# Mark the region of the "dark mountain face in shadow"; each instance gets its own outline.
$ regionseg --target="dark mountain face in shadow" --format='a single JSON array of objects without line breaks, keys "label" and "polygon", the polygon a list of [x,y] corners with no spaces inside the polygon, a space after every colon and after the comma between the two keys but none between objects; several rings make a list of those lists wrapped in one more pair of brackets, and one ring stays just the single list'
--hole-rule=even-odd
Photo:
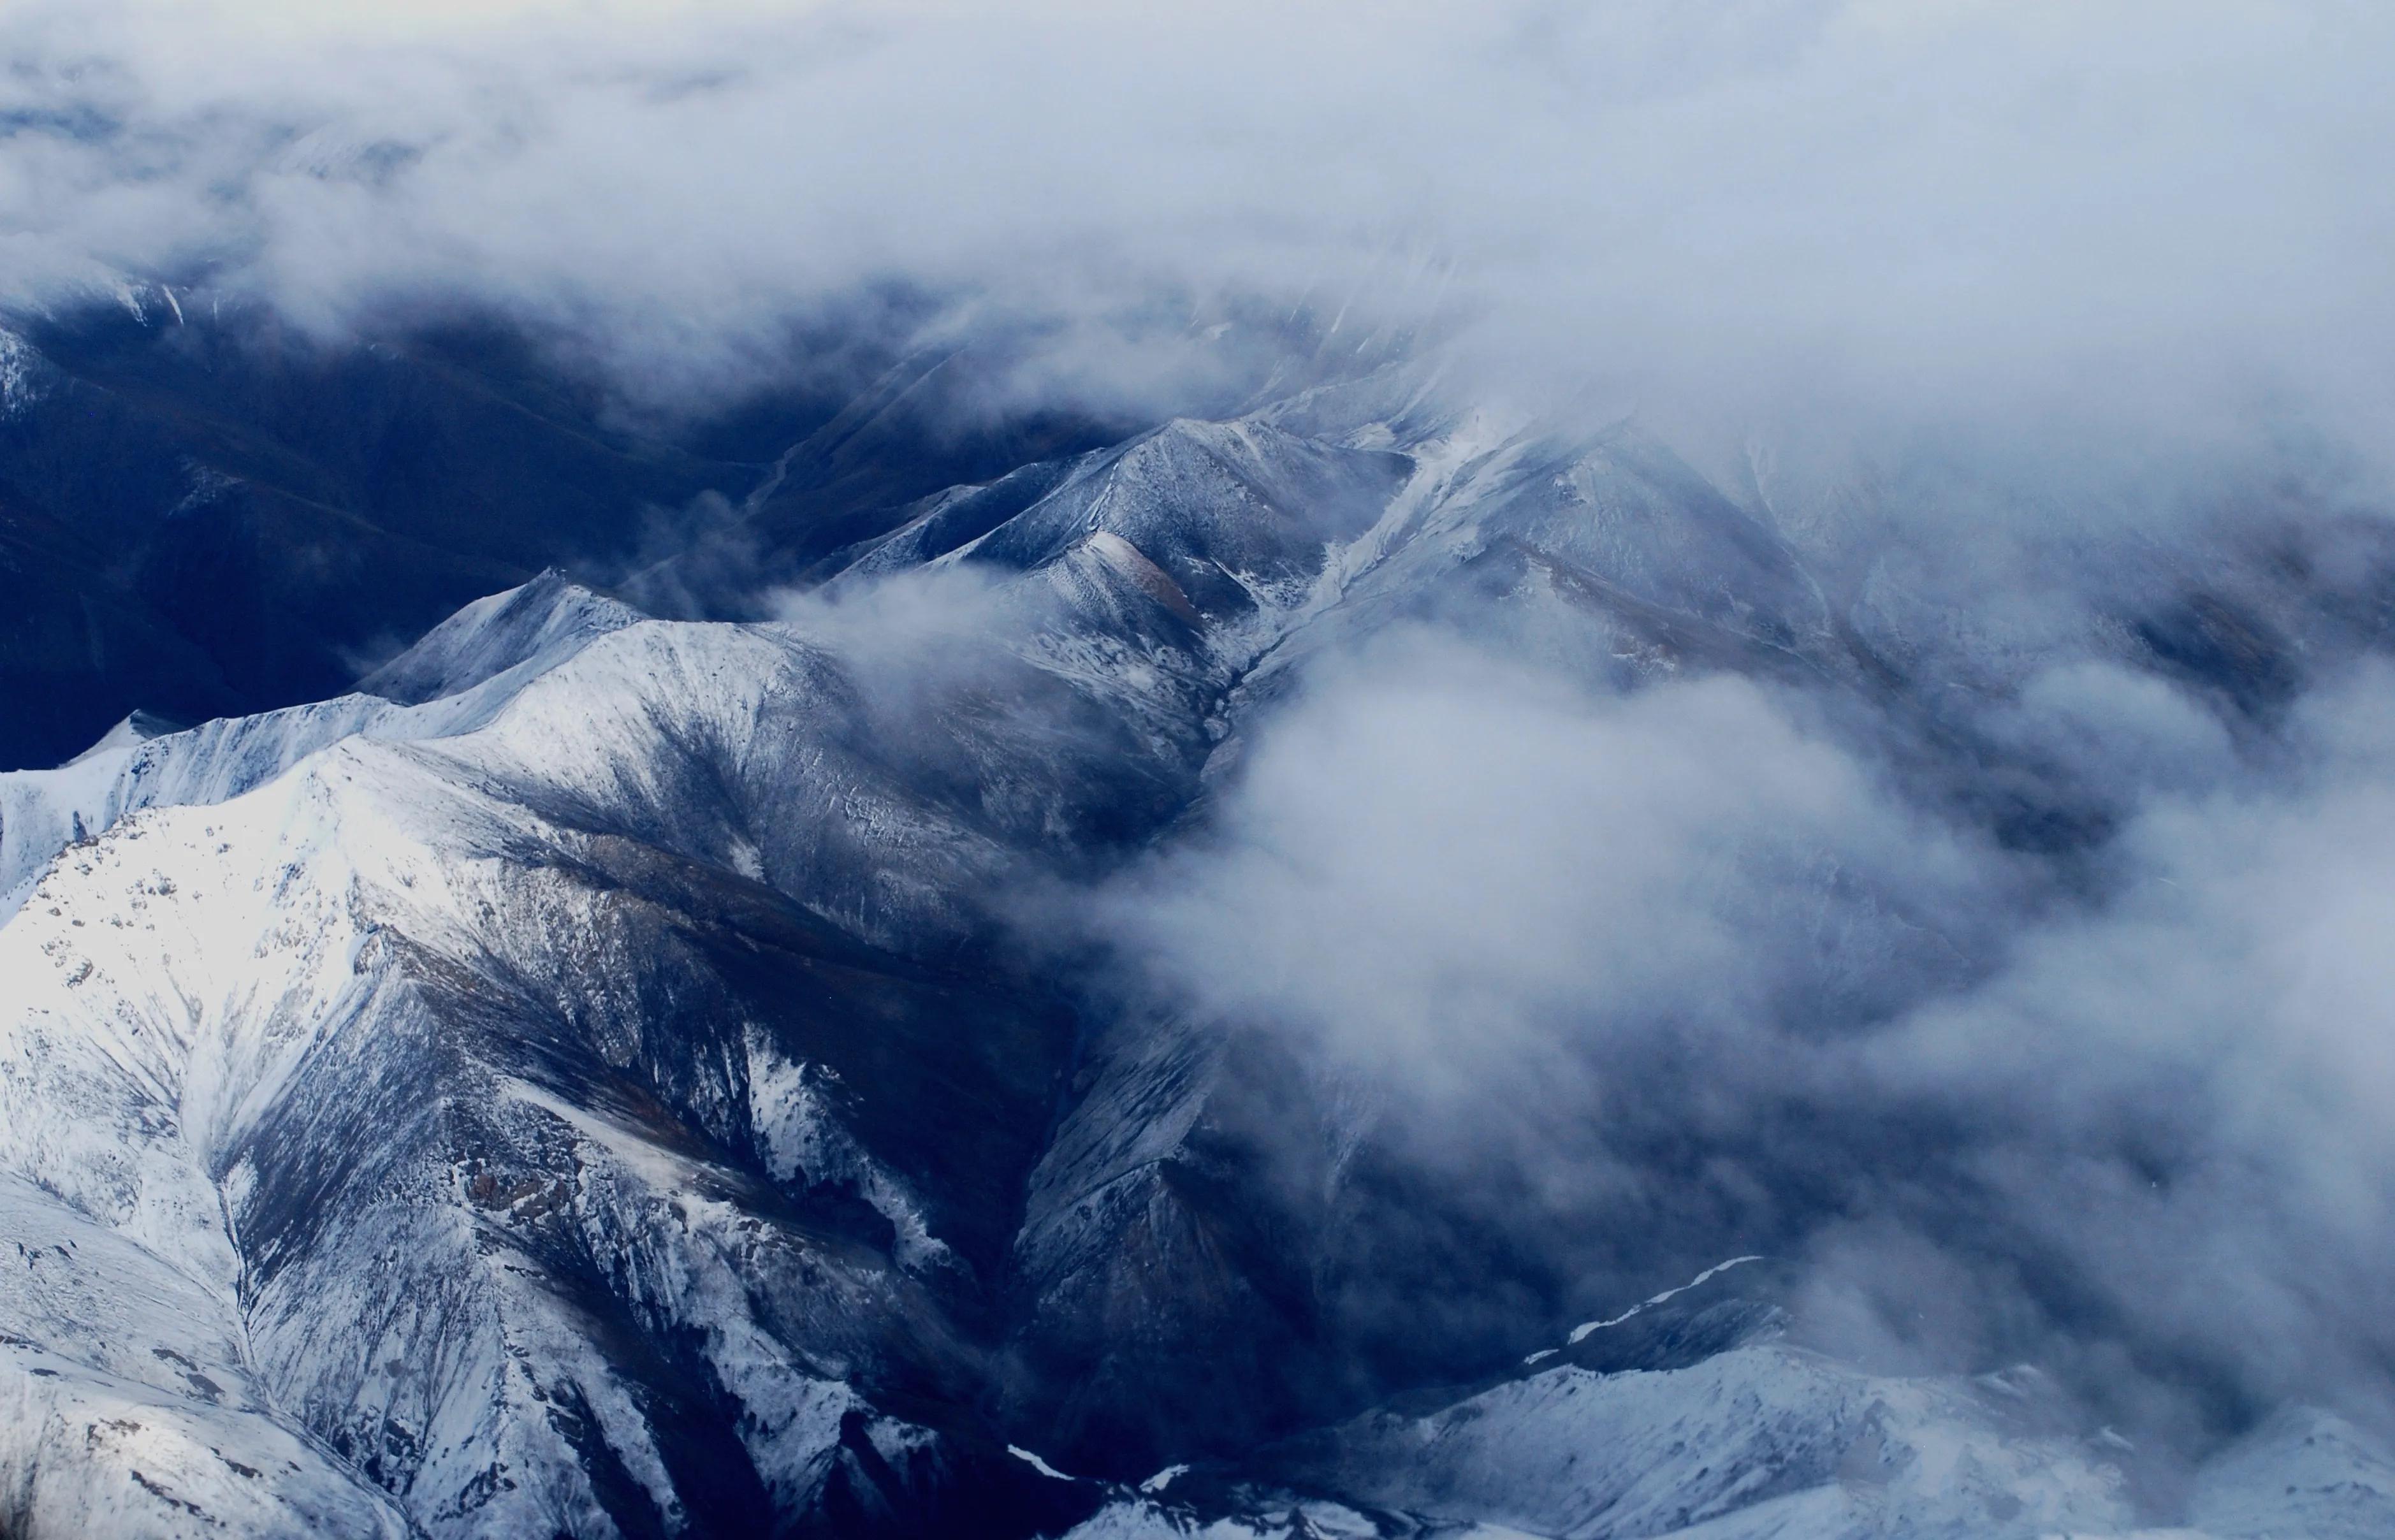
[{"label": "dark mountain face in shadow", "polygon": [[827,551],[883,531],[893,510],[931,492],[1117,440],[1138,424],[1100,423],[1051,409],[992,416],[976,399],[997,362],[959,348],[911,349],[902,338],[906,313],[791,336],[787,366],[763,385],[690,419],[635,421],[617,396],[536,331],[486,315],[430,313],[351,340],[324,341],[260,309],[200,291],[143,287],[125,300],[16,320],[15,384],[0,427],[0,766],[59,762],[136,706],[188,719],[256,711],[333,694],[465,602],[560,565],[592,582],[630,584],[668,612],[735,612],[771,578],[798,575]]}]

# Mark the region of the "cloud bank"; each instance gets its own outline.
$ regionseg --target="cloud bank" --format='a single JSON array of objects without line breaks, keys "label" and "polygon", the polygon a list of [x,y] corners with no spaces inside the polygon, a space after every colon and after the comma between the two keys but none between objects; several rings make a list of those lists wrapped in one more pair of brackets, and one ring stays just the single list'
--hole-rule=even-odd
[{"label": "cloud bank", "polygon": [[2097,1417],[2183,1450],[2286,1398],[2323,1401],[2385,1426],[2395,1415],[2395,1339],[2375,1302],[2395,1251],[2388,1109],[2395,1104],[2395,979],[2381,940],[2395,924],[2394,673],[2372,664],[2312,693],[2269,742],[2234,745],[2214,708],[2155,677],[2089,660],[2057,664],[1991,711],[1997,731],[2053,751],[2127,810],[2088,862],[2049,862],[2006,849],[1907,783],[1880,726],[1833,725],[1810,699],[1718,677],[1604,695],[1428,634],[1391,639],[1321,677],[1264,728],[1208,830],[1110,887],[1096,906],[1135,994],[1226,1025],[1266,1024],[1368,1093],[1374,1137],[1502,1213],[1532,1248],[1624,1299],[1703,1260],[1761,1249],[1801,1262],[1800,1318],[1814,1341],[1899,1372],[1982,1372],[2028,1359],[2060,1371]]},{"label": "cloud bank", "polygon": [[1665,418],[1893,430],[1925,421],[2105,418],[2186,446],[2287,422],[2340,441],[2377,438],[2395,322],[2382,273],[2395,204],[2376,164],[2395,121],[2377,67],[2395,41],[2385,7],[2332,1],[2065,5],[1853,0],[1621,0],[1605,7],[905,5],[390,7],[35,1],[1,20],[0,251],[21,296],[107,268],[246,285],[321,326],[354,324],[404,299],[468,294],[548,319],[602,349],[630,389],[670,400],[741,378],[790,316],[895,283],[1061,328],[1039,389],[1149,389],[1169,362],[1121,342],[1129,319],[1259,295],[1364,323],[1436,329],[1476,379],[1547,401],[1567,389]]}]

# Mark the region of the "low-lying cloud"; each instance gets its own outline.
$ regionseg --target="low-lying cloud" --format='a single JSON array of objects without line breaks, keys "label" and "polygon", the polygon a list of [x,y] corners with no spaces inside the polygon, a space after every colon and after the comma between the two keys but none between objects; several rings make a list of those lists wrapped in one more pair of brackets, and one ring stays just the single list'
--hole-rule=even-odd
[{"label": "low-lying cloud", "polygon": [[1228,1018],[1260,1012],[1309,1030],[1343,1059],[1396,1061],[1441,1081],[1475,1078],[1504,1060],[1596,1033],[1741,1033],[1848,981],[1881,981],[1897,957],[1841,955],[1854,905],[1912,916],[1925,944],[1907,963],[1936,971],[1952,952],[1938,937],[1987,879],[1956,838],[1892,805],[1853,757],[1822,735],[1803,731],[1760,686],[1727,675],[1619,698],[1599,697],[1496,657],[1417,634],[1317,678],[1300,704],[1266,728],[1206,836],[1140,879],[1120,911],[1133,954],[1153,959],[1162,984]]},{"label": "low-lying cloud", "polygon": [[1206,830],[1107,889],[1095,911],[1134,990],[1204,1020],[1280,1033],[1330,1073],[1368,1088],[1370,1137],[1498,1204],[1557,1265],[1598,1270],[1619,1298],[1682,1262],[1765,1249],[1806,1263],[1799,1311],[1813,1340],[1898,1372],[1983,1370],[2031,1358],[2062,1372],[2104,1420],[2181,1441],[2285,1398],[2321,1399],[2374,1420],[2395,1415],[2395,1340],[2375,1302],[2395,1251],[2388,1108],[2395,1105],[2395,982],[2381,939],[2395,921],[2395,791],[2383,723],[2395,719],[2395,678],[2374,666],[2315,692],[2269,742],[2235,745],[2212,707],[2154,676],[2096,661],[2063,662],[1986,712],[1988,731],[2061,758],[2124,809],[2119,830],[2085,861],[2040,862],[1921,803],[1872,730],[1826,726],[1812,702],[1729,678],[1691,678],[1608,697],[1419,635],[1324,672],[1258,735]]},{"label": "low-lying cloud", "polygon": [[2386,750],[2395,678],[2377,665],[2308,700],[2289,735],[2296,766],[2268,779],[2235,778],[2154,796],[2117,841],[2117,891],[2093,912],[2069,911],[2026,930],[2004,968],[1971,992],[1925,1003],[1865,1055],[1872,1092],[1925,1099],[1963,1123],[1990,1123],[1974,1162],[2028,1233],[2064,1250],[2140,1330],[2234,1365],[2261,1394],[2359,1393],[2386,1415],[2395,1342],[2373,1296],[2395,1257],[2388,1110],[2395,1100],[2395,968],[2383,939],[2395,920],[2395,780]]}]

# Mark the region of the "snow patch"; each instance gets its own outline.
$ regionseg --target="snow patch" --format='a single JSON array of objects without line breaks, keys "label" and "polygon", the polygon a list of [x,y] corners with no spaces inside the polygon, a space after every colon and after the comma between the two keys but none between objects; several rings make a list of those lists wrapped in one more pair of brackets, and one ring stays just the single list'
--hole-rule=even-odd
[{"label": "snow patch", "polygon": [[19,415],[41,399],[38,379],[44,360],[32,345],[14,333],[0,328],[0,421]]},{"label": "snow patch", "polygon": [[1078,1480],[1058,1470],[1036,1454],[1020,1446],[1010,1444],[1007,1449],[1009,1454],[1029,1465],[1041,1475],[1055,1480],[1072,1481]]},{"label": "snow patch", "polygon": [[1759,1256],[1750,1255],[1731,1258],[1705,1270],[1687,1283],[1660,1293],[1612,1318],[1582,1323],[1572,1330],[1568,1338],[1569,1344],[1577,1344],[1594,1332],[1620,1324],[1650,1308],[1663,1303],[1674,1296],[1700,1285],[1731,1268],[1764,1259]]}]

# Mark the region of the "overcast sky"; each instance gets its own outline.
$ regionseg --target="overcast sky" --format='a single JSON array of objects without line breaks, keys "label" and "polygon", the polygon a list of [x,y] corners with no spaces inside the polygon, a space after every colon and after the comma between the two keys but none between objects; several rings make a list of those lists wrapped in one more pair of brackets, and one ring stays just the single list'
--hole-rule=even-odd
[{"label": "overcast sky", "polygon": [[5,105],[19,124],[0,169],[0,254],[20,292],[96,261],[165,273],[205,257],[308,317],[338,322],[411,290],[470,291],[593,322],[632,376],[687,390],[739,365],[761,325],[867,282],[902,277],[1035,311],[1089,314],[1165,294],[1306,294],[1370,314],[1456,317],[1483,379],[1535,396],[1587,380],[1653,411],[1770,419],[1829,412],[1840,422],[2093,412],[2196,439],[2273,413],[2375,444],[2395,337],[2383,257],[2395,237],[2395,193],[2378,164],[2395,125],[2382,62],[2395,53],[2395,11],[2362,1],[1620,0],[1610,5],[1020,5],[295,4],[20,0],[0,22]]}]

